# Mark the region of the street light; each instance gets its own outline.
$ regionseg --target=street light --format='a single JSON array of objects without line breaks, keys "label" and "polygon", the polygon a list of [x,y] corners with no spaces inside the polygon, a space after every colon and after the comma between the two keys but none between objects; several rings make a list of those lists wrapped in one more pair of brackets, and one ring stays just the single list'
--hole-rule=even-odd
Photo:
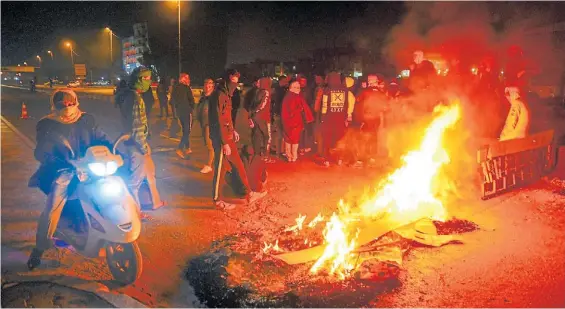
[{"label": "street light", "polygon": [[111,66],[113,63],[113,40],[112,36],[113,34],[112,30],[108,27],[106,27],[105,30],[109,32],[110,36],[110,52]]},{"label": "street light", "polygon": [[41,67],[42,61],[42,60],[40,56],[38,55],[36,57],[38,60]]},{"label": "street light", "polygon": [[71,54],[72,65],[74,66],[74,59],[73,52],[73,48],[71,43],[67,42],[66,45],[66,46],[70,48]]},{"label": "street light", "polygon": [[113,34],[112,30],[108,27],[106,27],[105,30],[107,30],[109,32],[110,38],[110,78],[112,81],[113,71]]},{"label": "street light", "polygon": [[26,67],[27,66],[27,62],[24,61],[23,63]]},{"label": "street light", "polygon": [[181,73],[181,33],[180,6],[180,0],[176,0],[177,4],[178,18],[178,65],[179,77]]},{"label": "street light", "polygon": [[48,50],[47,53],[50,54],[50,55],[53,61],[53,55],[52,51]]}]

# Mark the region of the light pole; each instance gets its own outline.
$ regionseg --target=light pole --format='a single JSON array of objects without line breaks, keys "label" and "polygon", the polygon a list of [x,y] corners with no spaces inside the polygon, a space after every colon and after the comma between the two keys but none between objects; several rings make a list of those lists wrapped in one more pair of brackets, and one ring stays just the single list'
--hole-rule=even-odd
[{"label": "light pole", "polygon": [[27,62],[24,61],[23,63],[26,67],[27,66]]},{"label": "light pole", "polygon": [[68,42],[67,41],[66,46],[70,48],[71,56],[72,64],[74,67],[74,59],[73,52],[73,48],[71,43]]},{"label": "light pole", "polygon": [[181,32],[180,5],[180,0],[176,0],[177,4],[178,22],[178,72],[180,77],[181,71]]},{"label": "light pole", "polygon": [[177,0],[178,16],[178,63],[179,77],[180,79],[181,69],[181,33],[180,6],[180,0]]},{"label": "light pole", "polygon": [[47,53],[50,54],[50,55],[53,61],[53,55],[52,51],[48,50]]},{"label": "light pole", "polygon": [[113,34],[112,30],[108,27],[104,28],[109,32],[110,38],[110,59],[111,67],[113,64],[113,37],[112,39]]},{"label": "light pole", "polygon": [[40,56],[38,55],[35,57],[38,59],[39,63],[40,67],[42,63],[42,60]]}]

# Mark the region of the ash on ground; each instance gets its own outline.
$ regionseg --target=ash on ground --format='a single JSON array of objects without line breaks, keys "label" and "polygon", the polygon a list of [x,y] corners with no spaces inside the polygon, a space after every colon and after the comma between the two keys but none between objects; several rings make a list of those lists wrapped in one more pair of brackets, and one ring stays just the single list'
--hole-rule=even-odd
[{"label": "ash on ground", "polygon": [[[355,250],[357,255],[354,272],[345,280],[341,280],[322,272],[314,274],[309,271],[314,262],[298,265],[289,265],[263,252],[263,235],[255,233],[237,234],[213,243],[208,253],[197,257],[189,261],[185,275],[200,301],[208,307],[364,307],[378,300],[379,295],[393,291],[401,285],[399,278],[400,273],[407,270],[402,268],[402,260],[412,248],[420,246],[392,231]],[[478,229],[477,225],[469,221],[455,219],[445,222],[434,222],[439,235],[467,233]],[[294,251],[303,248],[304,240],[291,233],[280,233],[279,244],[283,243]]]}]

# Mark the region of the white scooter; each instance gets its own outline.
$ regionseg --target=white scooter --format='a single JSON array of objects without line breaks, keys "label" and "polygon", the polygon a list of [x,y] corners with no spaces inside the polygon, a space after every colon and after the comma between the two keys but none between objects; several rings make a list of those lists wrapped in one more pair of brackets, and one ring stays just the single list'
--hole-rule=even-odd
[{"label": "white scooter", "polygon": [[[110,271],[116,281],[123,285],[130,285],[139,278],[142,272],[142,256],[138,245],[136,241],[140,235],[141,223],[137,204],[121,177],[114,175],[123,163],[122,157],[116,154],[116,149],[120,142],[129,139],[129,135],[123,135],[114,144],[112,153],[106,146],[93,146],[88,148],[84,157],[70,162],[73,166],[78,180],[75,188],[69,188],[70,195],[61,215],[55,237],[71,245],[79,253],[87,257],[96,258],[105,249],[107,263]],[[67,140],[62,141],[75,159],[75,155]]]}]

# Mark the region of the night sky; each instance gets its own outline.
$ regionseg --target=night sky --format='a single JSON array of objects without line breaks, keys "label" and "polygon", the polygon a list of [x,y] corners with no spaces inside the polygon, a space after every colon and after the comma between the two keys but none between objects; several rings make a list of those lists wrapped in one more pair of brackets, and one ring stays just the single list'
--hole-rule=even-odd
[{"label": "night sky", "polygon": [[[488,44],[517,41],[516,30],[523,25],[533,26],[564,19],[565,2],[413,2],[409,3],[397,2],[191,2],[181,3],[182,46],[183,69],[202,78],[218,74],[226,63],[247,63],[256,59],[285,61],[311,55],[314,49],[335,44],[342,47],[349,41],[355,46],[385,54],[397,64],[410,59],[411,49],[424,47],[418,41],[427,41],[429,46],[447,39],[456,42],[469,37],[476,41],[466,43],[477,46],[474,42]],[[177,11],[175,2],[129,2],[13,2],[1,1],[2,25],[1,48],[3,65],[23,63],[37,65],[36,55],[40,55],[46,65],[71,68],[70,51],[62,43],[71,40],[78,56],[75,60],[95,69],[108,66],[110,57],[109,35],[103,30],[107,25],[120,37],[133,35],[132,23],[147,21],[152,52],[163,59],[163,67],[176,68],[177,54]],[[120,66],[121,57],[118,40],[114,40],[114,66]],[[552,50],[549,44],[542,45],[538,41],[530,43],[534,50]],[[51,62],[46,50],[53,50],[56,58]],[[542,55],[539,59],[557,59],[551,55]],[[403,53],[405,59],[394,59]]]},{"label": "night sky", "polygon": [[[373,31],[377,37],[398,20],[403,5],[399,2],[390,3],[378,2],[370,3],[306,2],[182,2],[182,39],[186,42],[199,36],[197,25],[204,24],[219,26],[227,26],[229,47],[227,62],[244,63],[259,58],[289,60],[295,57],[308,55],[314,48],[321,47],[335,39],[337,43],[358,39],[357,35],[365,31]],[[109,25],[118,36],[128,36],[132,34],[131,23],[148,20],[150,34],[158,35],[160,40],[166,40],[171,53],[175,53],[177,26],[176,3],[166,2],[14,2],[2,1],[2,64],[12,64],[34,61],[35,55],[48,56],[45,50],[52,49],[64,54],[69,52],[58,42],[69,38],[77,43],[77,54],[86,57],[100,57],[101,51],[80,51],[88,44],[109,49],[107,37],[96,33]],[[213,41],[217,37],[205,37]]]}]

